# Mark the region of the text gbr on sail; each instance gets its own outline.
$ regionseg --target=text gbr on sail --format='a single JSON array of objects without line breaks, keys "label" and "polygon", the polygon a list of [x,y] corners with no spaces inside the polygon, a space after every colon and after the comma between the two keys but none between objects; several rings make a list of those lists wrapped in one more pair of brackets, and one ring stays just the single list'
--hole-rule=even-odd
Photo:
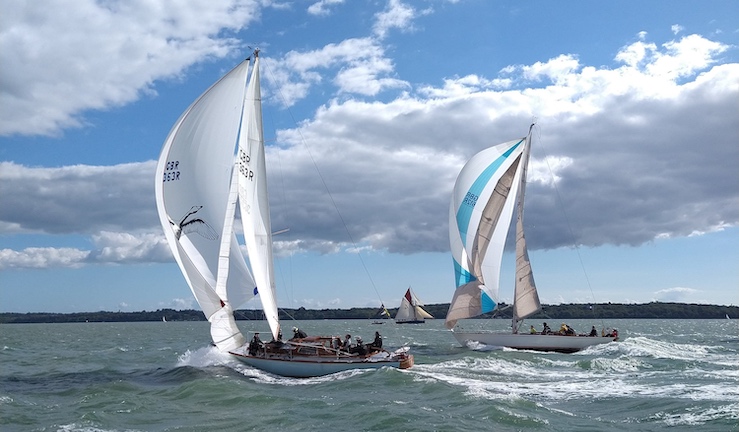
[{"label": "text gbr on sail", "polygon": [[247,164],[249,164],[250,160],[250,155],[246,153],[243,149],[239,149],[239,169],[241,174],[249,180],[253,180],[254,172],[248,168]]},{"label": "text gbr on sail", "polygon": [[180,172],[178,169],[179,165],[179,161],[168,161],[166,164],[165,170],[163,174],[163,182],[179,180]]}]

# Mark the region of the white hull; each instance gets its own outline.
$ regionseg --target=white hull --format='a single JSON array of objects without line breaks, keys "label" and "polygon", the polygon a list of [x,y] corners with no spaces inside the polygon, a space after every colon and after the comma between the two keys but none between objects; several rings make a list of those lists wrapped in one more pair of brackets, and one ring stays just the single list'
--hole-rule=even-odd
[{"label": "white hull", "polygon": [[412,367],[414,360],[412,355],[408,354],[408,348],[404,347],[392,352],[381,350],[365,355],[351,354],[331,348],[332,338],[326,337],[312,337],[285,342],[277,345],[266,344],[250,353],[248,344],[228,352],[239,360],[251,366],[276,375],[301,378],[322,376],[344,371],[356,369],[378,369],[384,367],[390,367],[403,369]]},{"label": "white hull", "polygon": [[549,351],[565,353],[573,353],[584,349],[590,346],[607,343],[617,340],[617,337],[603,337],[550,335],[532,334],[518,334],[502,333],[451,331],[460,344],[466,347],[468,342],[476,342],[495,347],[503,347],[526,350],[543,351]]},{"label": "white hull", "polygon": [[242,362],[253,367],[279,376],[300,378],[315,377],[356,369],[378,369],[384,367],[398,368],[403,369],[413,367],[413,356],[406,353],[407,349],[401,349],[393,353],[384,353],[367,357],[353,357],[301,356],[280,355],[254,356],[249,354],[242,350],[228,352]]},{"label": "white hull", "polygon": [[348,360],[334,359],[330,360],[310,358],[301,359],[295,358],[291,359],[283,358],[264,358],[238,354],[231,352],[237,359],[250,366],[280,376],[302,378],[322,376],[349,370],[362,369],[378,369],[384,367],[400,368],[400,360],[393,361],[389,360],[372,361],[370,360]]}]

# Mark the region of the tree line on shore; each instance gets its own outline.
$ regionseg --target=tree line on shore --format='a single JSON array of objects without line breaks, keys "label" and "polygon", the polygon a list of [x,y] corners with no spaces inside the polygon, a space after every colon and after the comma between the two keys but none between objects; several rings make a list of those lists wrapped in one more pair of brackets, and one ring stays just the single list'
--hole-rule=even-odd
[{"label": "tree line on shore", "polygon": [[[543,309],[529,319],[548,319],[553,320],[582,319],[706,319],[739,318],[739,306],[652,302],[644,304],[605,303],[601,304],[569,304],[543,305]],[[0,323],[54,323],[77,322],[133,322],[156,321],[206,321],[201,310],[185,310],[161,309],[154,311],[126,312],[111,312],[107,311],[66,313],[0,313]],[[296,309],[280,309],[280,318],[285,320],[366,319],[380,319],[378,308],[322,309],[308,309],[301,307]],[[264,320],[262,310],[242,309],[235,311],[234,315],[237,320]],[[450,303],[437,304],[424,305],[425,309],[437,319],[445,318]],[[511,318],[511,310],[505,308],[506,304],[501,304],[501,309],[480,317]],[[392,317],[396,314],[398,308],[388,309]]]}]

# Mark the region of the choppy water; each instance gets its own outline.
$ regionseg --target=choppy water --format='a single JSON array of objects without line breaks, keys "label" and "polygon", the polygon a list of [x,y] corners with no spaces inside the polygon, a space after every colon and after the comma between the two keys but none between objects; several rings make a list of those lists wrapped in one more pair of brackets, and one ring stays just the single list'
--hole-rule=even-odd
[{"label": "choppy water", "polygon": [[[272,376],[237,362],[209,347],[208,322],[50,324],[0,325],[0,431],[231,431],[254,430],[287,431],[435,431],[623,431],[695,430],[708,431],[739,431],[739,322],[735,320],[617,320],[606,323],[618,329],[622,342],[598,346],[576,354],[535,353],[460,347],[439,320],[420,325],[374,325],[367,321],[311,321],[298,323],[311,334],[351,333],[367,339],[380,330],[388,347],[410,345],[417,365],[409,370],[356,371],[312,379],[291,379]],[[244,331],[267,331],[265,322],[239,322]],[[472,321],[471,326],[490,325],[504,331],[507,322],[502,320]],[[601,323],[573,320],[568,323],[581,330]]]}]

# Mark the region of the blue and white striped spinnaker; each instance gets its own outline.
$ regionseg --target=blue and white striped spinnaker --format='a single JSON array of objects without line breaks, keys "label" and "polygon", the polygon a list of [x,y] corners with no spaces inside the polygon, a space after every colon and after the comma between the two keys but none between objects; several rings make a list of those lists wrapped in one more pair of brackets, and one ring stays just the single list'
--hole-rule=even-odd
[{"label": "blue and white striped spinnaker", "polygon": [[514,210],[517,209],[516,240],[516,284],[514,297],[513,314],[514,330],[519,321],[541,309],[534,282],[523,232],[523,207],[526,171],[528,162],[531,132],[527,137],[503,143],[486,149],[473,156],[463,167],[454,186],[449,214],[450,243],[454,264],[456,288],[445,322],[448,328],[453,328],[458,320],[477,316],[495,310],[499,303],[500,273],[503,253]]}]

